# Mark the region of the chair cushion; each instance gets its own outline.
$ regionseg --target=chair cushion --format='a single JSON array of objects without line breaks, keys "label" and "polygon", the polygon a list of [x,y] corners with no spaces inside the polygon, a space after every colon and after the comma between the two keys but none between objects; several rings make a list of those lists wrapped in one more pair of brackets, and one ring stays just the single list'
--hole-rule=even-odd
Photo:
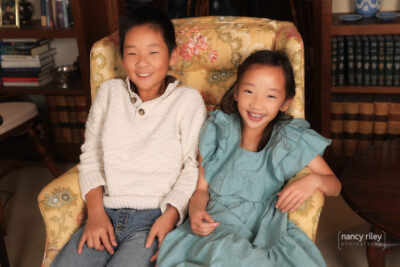
[{"label": "chair cushion", "polygon": [[0,125],[0,134],[5,133],[17,127],[31,119],[36,116],[38,112],[35,104],[30,102],[7,102],[3,103],[0,103],[0,114],[3,119],[3,124]]}]

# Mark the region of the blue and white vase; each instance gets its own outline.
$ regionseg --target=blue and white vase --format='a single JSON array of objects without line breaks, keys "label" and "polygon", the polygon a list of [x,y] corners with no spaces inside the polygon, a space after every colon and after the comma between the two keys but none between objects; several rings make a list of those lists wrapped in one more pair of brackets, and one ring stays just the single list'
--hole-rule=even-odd
[{"label": "blue and white vase", "polygon": [[356,12],[361,15],[365,18],[368,18],[374,16],[379,10],[381,4],[381,0],[355,0],[355,2]]}]

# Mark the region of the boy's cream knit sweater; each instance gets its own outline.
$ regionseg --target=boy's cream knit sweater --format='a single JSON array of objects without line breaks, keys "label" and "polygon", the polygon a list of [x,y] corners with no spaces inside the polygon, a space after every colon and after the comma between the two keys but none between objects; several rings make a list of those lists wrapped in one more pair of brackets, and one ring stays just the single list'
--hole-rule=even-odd
[{"label": "boy's cream knit sweater", "polygon": [[105,207],[116,209],[120,208],[149,209],[160,207],[163,213],[168,204],[173,206],[179,211],[181,223],[186,214],[188,202],[196,186],[198,175],[198,143],[199,133],[206,116],[206,111],[202,97],[195,89],[188,87],[177,87],[178,81],[171,83],[160,97],[143,103],[138,95],[129,90],[129,80],[113,79],[101,84],[90,111],[86,125],[85,142],[82,147],[81,162],[78,167],[81,192],[83,199],[90,190],[101,185],[104,186],[103,202]]}]

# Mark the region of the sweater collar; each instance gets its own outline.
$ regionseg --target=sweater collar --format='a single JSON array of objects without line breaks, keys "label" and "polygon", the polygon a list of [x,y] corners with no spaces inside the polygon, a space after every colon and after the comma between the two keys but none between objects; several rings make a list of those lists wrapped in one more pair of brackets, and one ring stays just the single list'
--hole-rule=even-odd
[{"label": "sweater collar", "polygon": [[[166,88],[162,94],[158,97],[146,102],[149,102],[157,100],[162,100],[169,96],[171,93],[177,86],[179,82],[177,78],[173,76],[169,75],[167,75],[165,79],[165,81],[164,85]],[[129,77],[126,77],[125,81],[129,94],[135,96],[139,99],[141,99],[139,95],[138,94],[135,84],[130,81]]]}]

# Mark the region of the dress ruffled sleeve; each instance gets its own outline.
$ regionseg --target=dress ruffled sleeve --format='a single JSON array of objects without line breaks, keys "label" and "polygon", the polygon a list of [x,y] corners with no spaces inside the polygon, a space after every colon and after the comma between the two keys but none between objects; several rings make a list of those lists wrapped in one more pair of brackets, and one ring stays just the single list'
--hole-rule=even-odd
[{"label": "dress ruffled sleeve", "polygon": [[201,131],[200,136],[199,152],[202,157],[202,165],[205,171],[205,177],[208,183],[210,183],[210,181],[216,168],[216,162],[221,154],[225,151],[227,143],[226,137],[229,126],[229,115],[217,110],[218,111],[211,112],[209,117],[204,124]]},{"label": "dress ruffled sleeve", "polygon": [[272,161],[274,168],[281,171],[285,181],[294,176],[297,172],[303,168],[319,154],[322,155],[327,146],[331,144],[331,140],[322,136],[315,131],[309,128],[310,126],[308,122],[302,119],[292,119],[291,121],[283,123],[280,127],[277,134],[275,145],[273,149],[273,159]]}]

